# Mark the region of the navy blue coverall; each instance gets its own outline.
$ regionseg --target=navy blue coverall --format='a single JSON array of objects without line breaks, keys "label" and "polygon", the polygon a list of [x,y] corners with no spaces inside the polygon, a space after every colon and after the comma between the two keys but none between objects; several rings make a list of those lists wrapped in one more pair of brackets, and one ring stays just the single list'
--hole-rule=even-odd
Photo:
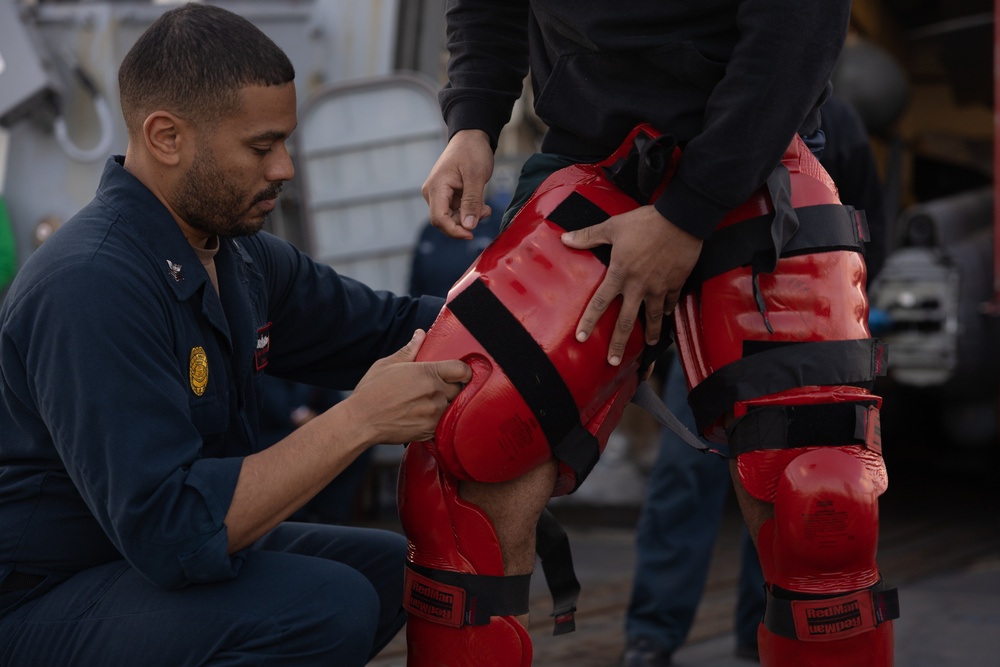
[{"label": "navy blue coverall", "polygon": [[267,233],[221,240],[216,259],[219,294],[174,219],[153,194],[123,168],[120,157],[108,161],[95,199],[29,258],[11,288],[0,315],[0,665],[362,665],[404,624],[401,600],[405,540],[392,532],[285,522],[251,547],[229,555],[224,520],[244,457],[257,451],[262,372],[338,389],[351,389],[375,360],[399,350],[419,327],[429,327],[443,301],[402,297],[374,291],[315,262],[289,244]]}]

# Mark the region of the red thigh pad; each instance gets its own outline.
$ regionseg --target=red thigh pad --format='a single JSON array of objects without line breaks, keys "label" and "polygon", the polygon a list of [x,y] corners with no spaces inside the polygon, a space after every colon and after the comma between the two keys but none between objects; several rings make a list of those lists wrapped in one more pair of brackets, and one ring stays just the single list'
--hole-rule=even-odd
[{"label": "red thigh pad", "polygon": [[[640,206],[610,174],[660,135],[642,126],[635,129],[616,154],[598,164],[578,164],[550,174],[503,231],[448,293],[447,304],[429,331],[417,360],[462,359],[471,365],[474,377],[446,410],[436,430],[433,445],[442,464],[458,478],[489,482],[511,480],[554,456],[560,461],[561,475],[554,494],[571,492],[595,463],[638,384],[645,346],[641,326],[634,329],[618,367],[607,363],[606,356],[620,307],[620,299],[607,310],[585,343],[575,340],[577,323],[607,271],[608,247],[580,251],[564,246],[560,237],[566,230],[594,224]],[[679,156],[671,142],[664,149],[670,171]],[[666,185],[663,177],[655,191]]]},{"label": "red thigh pad", "polygon": [[[788,175],[785,204],[796,214],[800,224],[771,266],[759,271],[758,258],[771,241],[776,210],[770,181],[742,206],[729,213],[711,238],[693,275],[697,281],[680,302],[674,316],[678,351],[688,379],[691,403],[700,431],[712,441],[730,443],[750,436],[765,440],[779,430],[786,443],[761,442],[759,447],[738,448],[741,478],[750,493],[770,502],[779,475],[804,446],[843,444],[864,462],[884,490],[885,472],[881,457],[878,418],[881,399],[870,392],[875,376],[885,371],[881,347],[871,339],[867,323],[866,270],[862,251],[867,232],[861,214],[840,204],[834,183],[797,136],[785,153],[781,166]],[[844,441],[811,442],[799,425],[810,420],[820,424],[839,418]],[[718,262],[727,252],[738,253],[745,236],[755,252],[746,251],[746,262],[720,271],[703,270],[703,265]],[[847,411],[829,407],[847,403]],[[828,434],[816,433],[818,441]]]}]

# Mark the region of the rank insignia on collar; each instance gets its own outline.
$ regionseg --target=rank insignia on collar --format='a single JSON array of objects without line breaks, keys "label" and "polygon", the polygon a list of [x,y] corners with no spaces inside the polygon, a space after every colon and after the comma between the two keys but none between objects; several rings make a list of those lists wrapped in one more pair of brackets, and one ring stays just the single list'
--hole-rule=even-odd
[{"label": "rank insignia on collar", "polygon": [[207,387],[209,371],[207,356],[203,347],[197,346],[192,348],[190,355],[189,368],[189,380],[191,389],[194,394],[199,397],[203,395]]},{"label": "rank insignia on collar", "polygon": [[168,271],[175,281],[179,282],[184,280],[184,277],[182,273],[182,266],[173,262],[167,258],[166,262],[168,266]]}]

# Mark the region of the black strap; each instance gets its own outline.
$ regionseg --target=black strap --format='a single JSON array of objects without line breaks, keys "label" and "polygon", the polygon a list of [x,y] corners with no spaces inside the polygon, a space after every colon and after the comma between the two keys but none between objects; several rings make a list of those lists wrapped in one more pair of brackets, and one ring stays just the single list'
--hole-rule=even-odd
[{"label": "black strap", "polygon": [[596,437],[581,424],[577,423],[568,434],[551,447],[554,457],[572,470],[574,474],[575,484],[571,492],[576,490],[590,474],[598,461],[600,454],[600,444]]},{"label": "black strap", "polygon": [[530,583],[531,575],[497,576],[473,574],[434,569],[408,562],[407,567],[427,578],[445,585],[463,589],[466,593],[463,621],[469,625],[487,625],[490,621],[490,616],[516,616],[529,612]]},{"label": "black strap", "polygon": [[761,265],[762,272],[770,273],[774,271],[778,260],[783,254],[789,242],[797,233],[800,227],[800,222],[797,210],[793,206],[791,200],[791,188],[790,175],[787,168],[783,163],[779,163],[767,178],[766,186],[771,199],[774,211],[773,220],[770,228],[771,246],[766,263]]},{"label": "black strap", "polygon": [[536,551],[541,562],[546,580],[553,599],[554,635],[566,634],[575,630],[575,614],[581,588],[575,573],[568,536],[553,514],[546,508],[541,516],[536,527]]},{"label": "black strap", "polygon": [[[447,587],[460,589],[465,592],[465,602],[457,617],[465,625],[487,625],[491,616],[515,616],[528,613],[531,575],[496,576],[465,573],[436,569],[408,562],[407,567],[422,577]],[[575,630],[575,614],[581,587],[575,573],[568,536],[553,514],[545,509],[536,525],[536,552],[541,561],[545,577],[553,599],[554,635],[566,634]],[[422,599],[411,601],[425,608],[451,605],[461,596],[450,596],[443,602],[439,592],[434,590],[431,594],[417,592],[412,594]]]},{"label": "black strap", "polygon": [[[550,212],[546,218],[566,231],[575,231],[598,224],[608,219],[610,215],[593,202],[576,191],[572,192]],[[606,266],[610,265],[611,251],[611,246],[606,244],[589,249],[591,253]]]},{"label": "black strap", "polygon": [[546,219],[554,223],[566,231],[575,231],[599,224],[611,216],[598,205],[579,192],[573,191],[564,199],[547,215]]},{"label": "black strap", "polygon": [[590,472],[600,456],[600,448],[596,438],[582,427],[578,408],[570,391],[550,359],[521,323],[486,286],[480,279],[471,283],[446,305],[504,371],[537,420],[556,458],[565,463],[574,472],[577,488]]},{"label": "black strap", "polygon": [[710,452],[725,457],[721,451],[708,445],[688,429],[665,405],[660,398],[645,381],[638,386],[632,402],[643,408],[663,426],[668,428],[681,438],[685,443],[702,452]]},{"label": "black strap", "polygon": [[855,402],[753,407],[731,426],[727,428],[730,456],[735,457],[745,452],[766,449],[780,449],[813,446],[838,446],[868,443],[867,429],[870,407],[876,405],[875,401]]},{"label": "black strap", "polygon": [[703,432],[717,420],[731,410],[736,403],[799,387],[849,385],[871,389],[877,376],[884,375],[887,357],[884,349],[877,339],[848,340],[790,343],[763,350],[735,361],[717,370],[692,389],[688,397],[699,432]]},{"label": "black strap", "polygon": [[[767,629],[773,633],[792,640],[803,640],[808,638],[799,636],[795,626],[793,602],[806,600],[811,601],[825,601],[830,604],[831,614],[817,615],[817,619],[825,623],[850,625],[852,621],[859,622],[857,610],[845,605],[846,609],[838,610],[838,602],[857,594],[842,594],[827,596],[802,594],[784,590],[772,585],[773,591],[765,587],[766,603],[763,623]],[[899,618],[900,614],[897,589],[885,589],[884,582],[880,581],[869,589],[861,589],[871,596],[873,617],[864,621],[873,621],[875,626],[887,621]]]},{"label": "black strap", "polygon": [[[796,208],[799,224],[797,231],[784,245],[781,256],[786,257],[822,251],[851,250],[862,252],[870,237],[864,213],[846,205],[828,204]],[[698,262],[684,285],[683,292],[689,293],[706,281],[740,267],[753,265],[755,256],[773,250],[771,232],[774,213],[745,220],[718,230],[705,242]]]},{"label": "black strap", "polygon": [[648,204],[657,188],[663,180],[671,166],[673,153],[678,141],[671,135],[662,135],[652,137],[644,132],[640,132],[636,135],[633,145],[625,158],[617,161],[612,165],[604,168],[605,176],[627,195],[641,205]]},{"label": "black strap", "polygon": [[798,230],[800,225],[797,213],[791,203],[791,189],[790,176],[787,168],[783,163],[779,163],[767,178],[766,186],[771,199],[774,214],[770,227],[771,244],[767,249],[756,252],[752,259],[752,291],[758,310],[768,331],[773,335],[774,331],[767,314],[766,305],[760,288],[759,277],[762,273],[770,273],[774,271],[786,245]]}]

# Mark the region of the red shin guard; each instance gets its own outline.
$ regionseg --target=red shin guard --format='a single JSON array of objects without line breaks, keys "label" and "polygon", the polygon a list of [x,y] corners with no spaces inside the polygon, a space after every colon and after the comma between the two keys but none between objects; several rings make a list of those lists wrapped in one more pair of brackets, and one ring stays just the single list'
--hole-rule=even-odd
[{"label": "red shin guard", "polygon": [[642,127],[635,129],[615,154],[599,164],[578,164],[559,170],[547,177],[503,231],[450,290],[446,305],[429,331],[417,360],[461,358],[472,366],[473,378],[443,415],[434,436],[435,454],[450,473],[459,478],[493,483],[513,479],[554,457],[560,462],[560,477],[553,495],[569,493],[579,485],[596,462],[638,384],[645,348],[642,327],[635,327],[617,367],[607,363],[606,355],[621,303],[612,304],[599,321],[587,341],[576,341],[576,325],[607,271],[608,249],[574,250],[561,243],[563,232],[591,225],[638,207],[638,193],[625,194],[622,183],[644,179],[635,175],[643,157],[654,153],[659,169],[645,198],[662,189],[679,155],[673,143]]},{"label": "red shin guard", "polygon": [[767,612],[758,632],[761,663],[764,667],[838,667],[845,665],[864,667],[890,667],[893,663],[893,633],[891,621],[898,613],[894,591],[884,591],[875,559],[878,539],[878,485],[863,462],[839,448],[820,448],[802,453],[790,463],[778,481],[774,503],[775,517],[763,524],[758,536],[758,549],[768,589]]},{"label": "red shin guard", "polygon": [[[484,575],[502,580],[504,572],[499,545],[491,522],[478,507],[461,499],[457,494],[456,481],[442,471],[426,443],[412,443],[406,449],[400,471],[398,496],[400,516],[410,544],[408,559],[411,566],[454,573]],[[412,567],[407,567],[404,603],[409,615],[406,628],[408,654],[406,667],[530,667],[532,659],[531,642],[527,632],[513,615],[483,615],[478,607],[486,603],[473,592],[422,576]]]}]

